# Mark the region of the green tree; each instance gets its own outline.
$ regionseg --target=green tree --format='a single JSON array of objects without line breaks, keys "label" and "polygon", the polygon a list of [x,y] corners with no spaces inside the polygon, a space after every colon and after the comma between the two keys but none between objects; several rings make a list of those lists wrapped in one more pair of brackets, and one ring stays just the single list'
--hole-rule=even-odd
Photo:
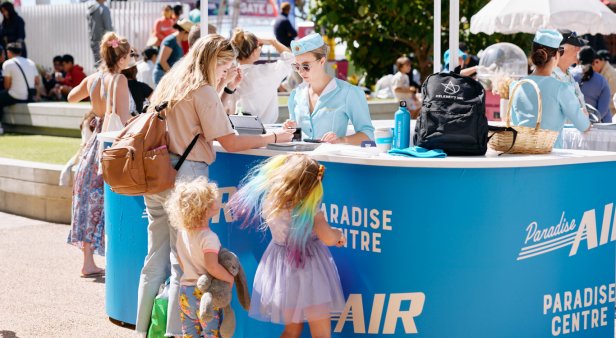
[{"label": "green tree", "polygon": [[[433,38],[433,0],[427,0],[316,0],[311,12],[317,30],[331,37],[338,37],[347,44],[347,52],[354,65],[367,73],[367,84],[372,84],[384,74],[389,74],[396,59],[404,54],[415,53],[417,65],[423,77],[432,73]],[[460,41],[465,41],[471,52],[476,52],[496,42],[510,42],[516,44],[525,50],[529,50],[532,38],[529,34],[502,35],[470,34],[470,17],[481,9],[490,0],[460,0]],[[448,1],[443,1],[442,20],[442,51],[448,49],[448,33],[449,5]]]}]

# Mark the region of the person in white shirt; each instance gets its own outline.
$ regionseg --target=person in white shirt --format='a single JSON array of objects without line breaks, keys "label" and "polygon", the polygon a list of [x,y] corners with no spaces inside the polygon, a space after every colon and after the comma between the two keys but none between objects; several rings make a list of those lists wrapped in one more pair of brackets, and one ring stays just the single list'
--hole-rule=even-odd
[{"label": "person in white shirt", "polygon": [[420,106],[420,103],[416,95],[418,87],[411,86],[410,80],[408,74],[411,70],[411,60],[405,56],[397,59],[396,64],[398,71],[393,77],[391,82],[392,84],[392,91],[396,99],[406,101],[409,110],[413,118],[417,118]]},{"label": "person in white shirt", "polygon": [[156,60],[158,55],[158,50],[154,47],[149,47],[143,51],[143,60],[137,64],[137,81],[142,82],[154,89],[156,86],[153,79],[152,73],[154,69]]},{"label": "person in white shirt", "polygon": [[[294,57],[289,48],[275,39],[259,39],[254,34],[238,28],[234,32],[230,42],[238,52],[238,59],[242,75],[242,80],[237,89],[236,97],[243,112],[258,116],[263,123],[276,123],[279,115],[277,90],[284,79],[290,75],[292,69],[291,65],[294,61]],[[272,45],[280,55],[280,59],[273,63],[255,64],[259,59],[261,48],[264,44]],[[235,90],[232,88],[225,88],[225,92],[231,94]]]},{"label": "person in white shirt", "polygon": [[[4,78],[4,90],[0,91],[0,134],[3,133],[1,123],[4,107],[19,103],[28,102],[34,99],[36,89],[40,84],[40,78],[34,62],[21,56],[22,52],[22,47],[20,43],[16,42],[7,44],[7,53],[9,60],[5,61],[2,66],[2,70]],[[29,95],[30,90],[34,93]]]}]

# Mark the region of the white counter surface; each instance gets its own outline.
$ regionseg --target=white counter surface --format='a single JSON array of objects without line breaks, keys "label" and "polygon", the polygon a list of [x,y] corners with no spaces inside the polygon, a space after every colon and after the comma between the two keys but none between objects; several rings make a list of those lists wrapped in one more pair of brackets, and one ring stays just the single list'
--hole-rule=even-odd
[{"label": "white counter surface", "polygon": [[[485,156],[449,156],[445,158],[414,158],[388,155],[384,154],[373,155],[368,153],[362,154],[359,147],[344,145],[335,145],[323,144],[313,152],[305,152],[320,161],[364,165],[402,167],[433,168],[507,168],[552,166],[591,163],[606,162],[616,162],[616,152],[606,152],[581,150],[555,149],[551,154],[541,155],[504,154],[500,156],[495,152],[489,149]],[[262,156],[273,156],[284,152],[260,148],[239,152],[239,154]],[[117,134],[117,132],[99,134],[99,140],[112,142]],[[221,153],[226,152],[218,143],[214,141],[214,147],[216,151]]]}]

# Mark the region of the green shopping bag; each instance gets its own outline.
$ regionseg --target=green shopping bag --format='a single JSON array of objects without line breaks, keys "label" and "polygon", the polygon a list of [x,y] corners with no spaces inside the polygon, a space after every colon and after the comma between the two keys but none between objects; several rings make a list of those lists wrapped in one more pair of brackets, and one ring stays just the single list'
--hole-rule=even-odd
[{"label": "green shopping bag", "polygon": [[161,285],[161,290],[154,301],[151,318],[150,326],[148,332],[148,338],[165,338],[166,329],[167,315],[168,302],[169,280],[163,285]]}]

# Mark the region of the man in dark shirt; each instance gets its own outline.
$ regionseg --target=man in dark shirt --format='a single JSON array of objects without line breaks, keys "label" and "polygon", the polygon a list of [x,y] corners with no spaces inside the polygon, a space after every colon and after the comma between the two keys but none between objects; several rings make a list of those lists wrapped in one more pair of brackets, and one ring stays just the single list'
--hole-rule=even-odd
[{"label": "man in dark shirt", "polygon": [[276,39],[284,45],[290,47],[291,41],[297,37],[297,32],[291,23],[288,17],[291,9],[291,5],[287,2],[283,2],[281,5],[281,14],[277,18],[274,25],[274,31]]}]

